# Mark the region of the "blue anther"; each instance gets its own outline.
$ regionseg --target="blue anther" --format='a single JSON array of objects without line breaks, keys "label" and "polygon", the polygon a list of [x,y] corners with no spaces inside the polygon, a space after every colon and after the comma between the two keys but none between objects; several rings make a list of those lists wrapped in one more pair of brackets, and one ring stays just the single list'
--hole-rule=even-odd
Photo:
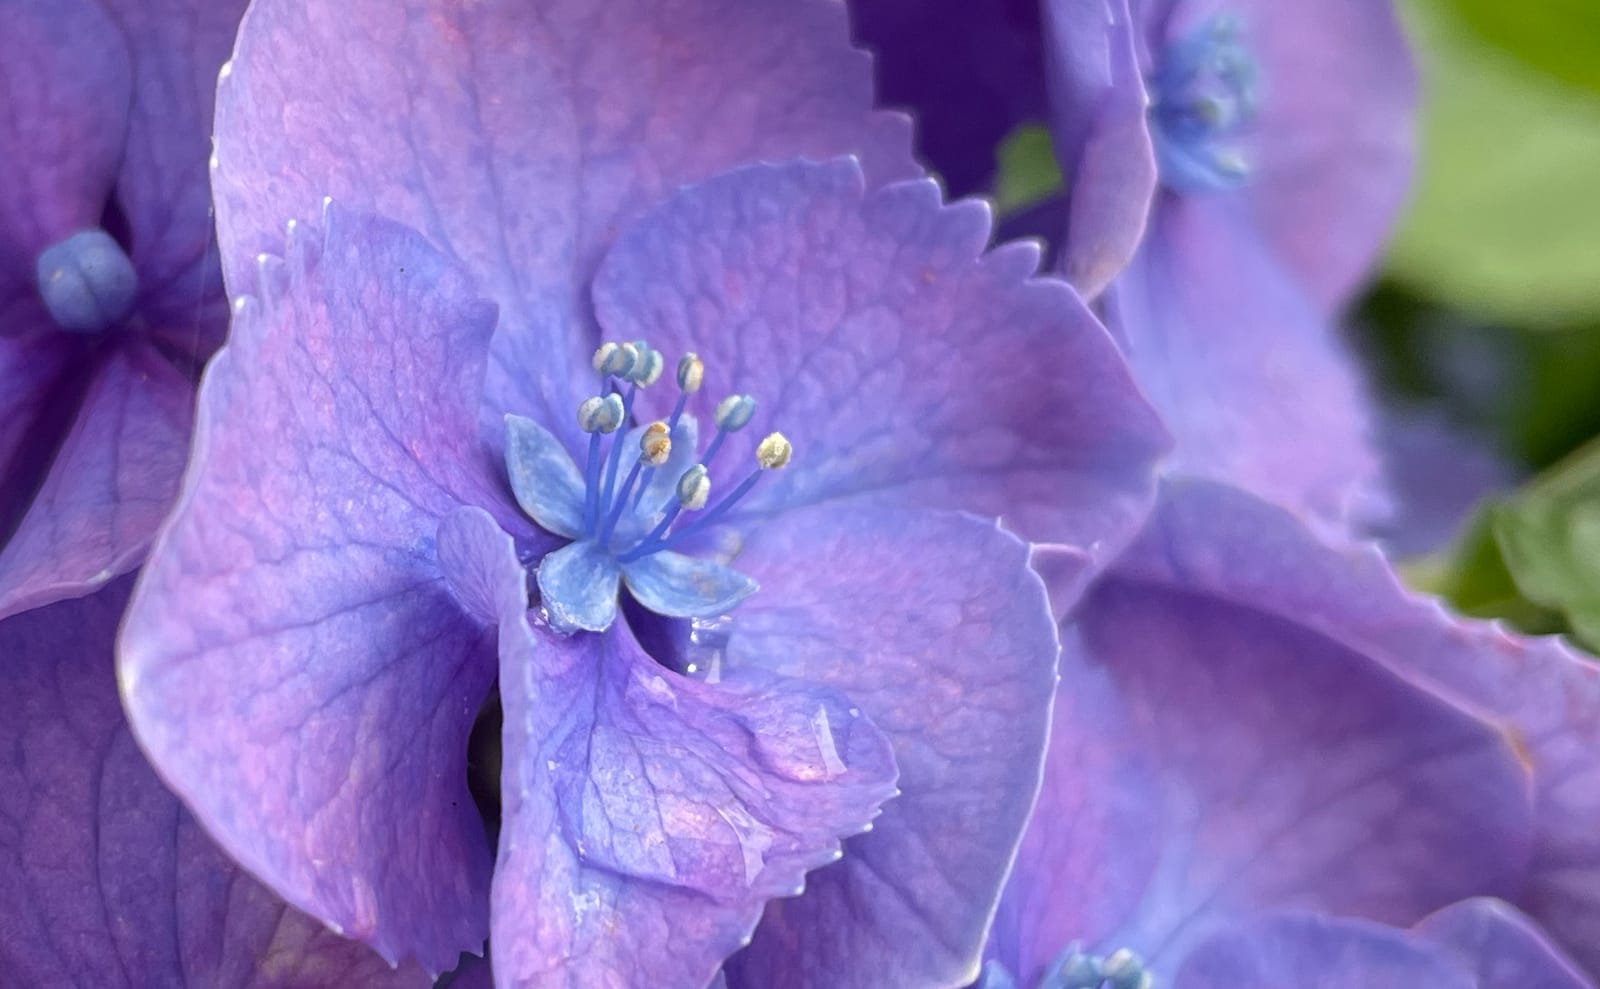
[{"label": "blue anther", "polygon": [[1249,168],[1239,145],[1256,118],[1258,106],[1258,64],[1245,43],[1239,19],[1231,14],[1218,14],[1166,47],[1150,83],[1152,132],[1162,183],[1177,192],[1192,193],[1236,188],[1248,178]]},{"label": "blue anther", "polygon": [[123,320],[132,310],[138,291],[138,276],[132,262],[113,238],[102,229],[90,229],[77,232],[43,250],[36,260],[36,286],[42,300],[59,328],[75,332],[91,333],[103,331]]}]

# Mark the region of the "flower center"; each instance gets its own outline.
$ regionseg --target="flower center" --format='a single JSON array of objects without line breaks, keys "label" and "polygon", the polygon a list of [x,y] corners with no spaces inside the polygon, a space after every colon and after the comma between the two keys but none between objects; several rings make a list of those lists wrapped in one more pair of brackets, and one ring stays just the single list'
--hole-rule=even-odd
[{"label": "flower center", "polygon": [[118,243],[104,230],[96,228],[79,231],[41,251],[36,263],[36,284],[40,296],[55,322],[63,329],[75,332],[98,333],[118,323],[131,311],[137,295],[138,279],[134,266]]},{"label": "flower center", "polygon": [[[1074,943],[1066,948],[1045,971],[1033,989],[1151,989],[1153,981],[1140,958],[1128,949],[1120,949],[1104,957],[1085,953],[1080,944]],[[992,984],[998,987],[1014,985],[1007,974],[1004,978],[983,983],[986,989]]]},{"label": "flower center", "polygon": [[1234,15],[1219,13],[1167,47],[1150,82],[1152,132],[1162,183],[1176,192],[1191,193],[1237,188],[1248,179],[1249,164],[1240,148],[1241,139],[1255,120],[1258,109],[1258,64],[1243,40],[1240,22]]},{"label": "flower center", "polygon": [[658,382],[665,364],[661,354],[642,342],[604,344],[595,354],[594,365],[602,380],[602,393],[582,402],[577,421],[589,438],[581,473],[554,437],[532,421],[508,415],[507,464],[519,503],[544,529],[574,540],[541,560],[537,576],[544,616],[551,626],[563,631],[607,629],[616,616],[618,583],[622,581],[644,608],[672,618],[718,618],[755,590],[755,582],[731,568],[677,552],[724,518],[768,473],[787,465],[793,449],[782,433],[771,433],[757,446],[755,467],[723,497],[712,503],[711,467],[728,437],[748,426],[757,404],[751,395],[732,395],[718,403],[713,417],[717,431],[703,452],[696,454],[697,423],[684,412],[689,398],[700,390],[704,366],[692,353],[680,359],[675,377],[680,394],[668,419],[624,430],[639,391]]}]

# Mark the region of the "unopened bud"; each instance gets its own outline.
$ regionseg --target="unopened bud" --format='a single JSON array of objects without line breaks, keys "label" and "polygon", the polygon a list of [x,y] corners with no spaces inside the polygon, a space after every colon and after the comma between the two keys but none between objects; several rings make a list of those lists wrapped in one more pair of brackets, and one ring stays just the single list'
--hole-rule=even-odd
[{"label": "unopened bud", "polygon": [[789,463],[792,453],[792,444],[780,432],[773,432],[764,438],[757,447],[756,456],[760,469],[767,470],[782,468]]}]

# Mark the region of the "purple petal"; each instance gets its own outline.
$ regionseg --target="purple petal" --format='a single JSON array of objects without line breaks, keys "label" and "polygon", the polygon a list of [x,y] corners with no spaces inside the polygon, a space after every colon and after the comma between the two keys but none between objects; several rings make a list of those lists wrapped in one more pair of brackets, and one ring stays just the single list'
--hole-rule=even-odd
[{"label": "purple petal", "polygon": [[1140,68],[1135,29],[1127,0],[1047,0],[1045,6],[1052,89],[1051,134],[1065,173],[1069,175],[1067,228],[1060,252],[1062,271],[1084,296],[1094,299],[1131,259],[1142,238],[1157,187],[1156,163],[1147,120],[1148,97]]},{"label": "purple petal", "polygon": [[854,0],[850,5],[856,39],[872,51],[880,102],[913,112],[918,155],[937,173],[954,196],[987,192],[995,166],[995,149],[1014,126],[1046,117],[1046,96],[1038,0]]},{"label": "purple petal", "polygon": [[1502,901],[1482,898],[1457,903],[1430,916],[1415,928],[1422,937],[1447,949],[1477,976],[1476,989],[1593,989],[1594,983],[1560,952],[1529,919]]},{"label": "purple petal", "polygon": [[477,951],[487,930],[489,850],[464,780],[466,736],[494,674],[493,633],[464,611],[441,574],[434,543],[440,520],[464,502],[485,507],[513,531],[533,536],[476,438],[476,408],[494,307],[476,298],[464,274],[412,232],[387,222],[330,207],[324,236],[302,228],[290,238],[287,261],[263,261],[263,298],[239,300],[230,342],[209,367],[199,400],[194,454],[178,506],[159,538],[129,614],[122,646],[124,692],[135,731],[163,775],[226,849],[291,903],[369,943],[390,961],[412,955],[432,972],[452,967],[460,950]]},{"label": "purple petal", "polygon": [[1167,38],[1179,37],[1221,9],[1238,15],[1245,27],[1247,41],[1260,66],[1262,96],[1251,148],[1252,174],[1242,196],[1253,226],[1324,312],[1343,304],[1368,273],[1398,213],[1409,184],[1415,140],[1417,76],[1391,0],[1286,3],[1281,0],[1198,0],[1180,5],[1165,26]]},{"label": "purple petal", "polygon": [[[1230,488],[1195,483],[1169,486],[1156,521],[1129,561],[1084,599],[1066,647],[1044,790],[1002,910],[996,954],[1029,980],[1061,947],[1076,939],[1104,951],[1125,946],[1149,958],[1158,977],[1168,975],[1190,947],[1217,925],[1262,909],[1303,907],[1403,924],[1465,895],[1518,890],[1528,863],[1532,825],[1527,770],[1502,731],[1395,674],[1384,641],[1353,640],[1297,611],[1272,609],[1273,592],[1234,595],[1234,569],[1213,567],[1208,551],[1250,558],[1261,540],[1249,521],[1274,510]],[[1341,557],[1306,535],[1273,555],[1279,581],[1300,584]],[[1361,599],[1328,594],[1321,608],[1360,622]]]},{"label": "purple petal", "polygon": [[690,680],[658,664],[641,651],[623,622],[604,633],[564,637],[529,627],[519,606],[500,621],[504,718],[503,831],[495,881],[493,953],[497,982],[504,986],[704,985],[725,957],[747,940],[768,898],[799,894],[808,871],[839,857],[839,839],[862,830],[894,791],[895,764],[886,739],[851,703],[830,690],[754,673],[710,681]]},{"label": "purple petal", "polygon": [[55,452],[49,470],[25,514],[0,551],[0,618],[43,604],[86,593],[139,564],[175,495],[186,458],[193,385],[147,345],[111,348],[96,367],[84,367],[81,372],[90,378],[73,424]]},{"label": "purple petal", "polygon": [[[1087,547],[1098,560],[1112,555],[1147,508],[1151,462],[1166,442],[1159,425],[1138,395],[1109,337],[1064,283],[1033,277],[1037,248],[1016,243],[982,255],[989,230],[989,210],[977,201],[944,206],[932,181],[907,182],[864,195],[862,175],[851,162],[754,166],[686,189],[624,233],[604,262],[595,287],[595,312],[607,332],[622,339],[646,336],[666,353],[699,352],[706,369],[698,400],[708,404],[737,391],[757,397],[757,422],[731,437],[719,463],[746,459],[765,430],[778,427],[795,443],[794,463],[752,495],[752,514],[860,494],[886,502],[960,508],[999,517],[1031,539]],[[665,400],[647,392],[645,406]]]},{"label": "purple petal", "polygon": [[[5,161],[6,181],[0,189],[0,313],[20,293],[32,294],[34,259],[41,250],[77,231],[98,226],[122,153],[131,82],[130,56],[118,26],[99,4],[88,0],[19,0],[0,6],[0,38],[4,38],[8,54],[0,62],[0,91],[5,94],[6,112],[0,116],[0,161]],[[14,333],[14,320],[5,331]]]},{"label": "purple petal", "polygon": [[[129,250],[149,293],[144,307],[171,310],[167,315],[179,325],[163,328],[178,340],[192,342],[197,300],[212,302],[222,298],[213,239],[212,203],[206,168],[211,149],[211,132],[218,71],[228,56],[245,4],[244,0],[104,0],[113,11],[133,57],[133,99],[127,107],[127,132],[116,196],[127,222]],[[282,240],[260,249],[278,253]],[[278,217],[279,224],[296,214]]]},{"label": "purple petal", "polygon": [[526,413],[575,435],[571,415],[592,377],[586,361],[597,340],[583,294],[605,245],[630,219],[671,189],[747,161],[858,152],[876,182],[914,174],[905,119],[870,111],[869,59],[847,46],[844,5],[832,0],[698,0],[668,5],[642,0],[596,5],[585,0],[532,4],[510,0],[464,5],[423,0],[365,0],[331,11],[318,0],[270,0],[253,5],[218,97],[216,197],[229,285],[246,290],[252,279],[246,259],[275,245],[284,219],[308,214],[323,195],[376,209],[411,225],[466,262],[501,308],[505,332],[496,337],[489,386],[490,411]]},{"label": "purple petal", "polygon": [[802,898],[771,905],[749,949],[729,963],[730,985],[744,987],[963,985],[977,978],[981,949],[996,899],[1037,789],[1058,648],[1042,582],[1027,568],[1027,548],[990,522],[962,515],[832,505],[780,516],[752,534],[733,563],[759,580],[762,589],[734,611],[725,655],[728,669],[754,667],[828,684],[840,690],[891,737],[900,771],[900,796],[888,806],[871,833],[847,841],[844,860],[812,877]]},{"label": "purple petal", "polygon": [[1600,761],[1600,667],[1556,640],[1513,636],[1492,624],[1463,619],[1404,590],[1378,551],[1368,548],[1337,553],[1320,546],[1290,515],[1211,485],[1190,485],[1164,510],[1163,521],[1122,565],[1157,579],[1180,581],[1291,620],[1369,656],[1496,723],[1534,774],[1537,826],[1531,876],[1515,901],[1586,967],[1600,972],[1600,831]]},{"label": "purple petal", "polygon": [[71,335],[47,331],[19,336],[0,335],[0,475],[6,479],[0,486],[0,530],[8,539],[32,501],[59,443],[70,427],[80,399],[84,373],[84,341]]},{"label": "purple petal", "polygon": [[1255,237],[1239,209],[1224,198],[1167,197],[1161,198],[1145,246],[1108,294],[1112,329],[1121,334],[1136,377],[1178,438],[1174,470],[1231,482],[1273,501],[1336,521],[1368,512],[1379,471],[1378,458],[1367,442],[1368,408],[1355,369],[1327,321],[1320,317]]},{"label": "purple petal", "polygon": [[90,985],[115,989],[160,985],[206,986],[221,989],[333,989],[344,986],[427,987],[430,980],[413,966],[394,971],[368,949],[334,935],[287,906],[222,855],[151,771],[126,728],[117,696],[112,657],[113,636],[131,581],[128,577],[97,593],[0,621],[0,751],[11,755],[0,763],[0,967],[9,986]]},{"label": "purple petal", "polygon": [[1447,954],[1403,932],[1367,922],[1302,915],[1283,915],[1240,926],[1210,939],[1187,959],[1172,989],[1381,989],[1492,989],[1477,982]]}]

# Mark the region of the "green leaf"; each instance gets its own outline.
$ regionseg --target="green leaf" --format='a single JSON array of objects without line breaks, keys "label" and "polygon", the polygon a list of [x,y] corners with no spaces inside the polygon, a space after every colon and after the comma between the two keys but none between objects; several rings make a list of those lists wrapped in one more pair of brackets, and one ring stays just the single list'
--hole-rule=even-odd
[{"label": "green leaf", "polygon": [[[1487,45],[1450,13],[1451,0],[1413,0],[1402,5],[1422,67],[1425,86],[1419,173],[1413,199],[1390,255],[1391,275],[1421,294],[1492,317],[1527,325],[1565,325],[1600,312],[1600,162],[1600,98],[1590,91],[1566,86]],[[1493,0],[1503,5],[1505,18],[1521,18],[1536,6]]]},{"label": "green leaf", "polygon": [[1494,533],[1506,566],[1521,593],[1532,602],[1562,612],[1575,635],[1591,647],[1600,646],[1600,441],[1593,441],[1493,511]]},{"label": "green leaf", "polygon": [[1461,21],[1481,40],[1520,60],[1527,66],[1549,74],[1562,82],[1600,93],[1600,6],[1592,0],[1541,0],[1531,3],[1510,3],[1505,0],[1450,0],[1450,6]]},{"label": "green leaf", "polygon": [[1063,187],[1062,173],[1055,157],[1048,130],[1040,125],[1025,125],[1012,131],[998,147],[996,153],[998,167],[995,188],[995,207],[1002,216],[1042,201]]}]

